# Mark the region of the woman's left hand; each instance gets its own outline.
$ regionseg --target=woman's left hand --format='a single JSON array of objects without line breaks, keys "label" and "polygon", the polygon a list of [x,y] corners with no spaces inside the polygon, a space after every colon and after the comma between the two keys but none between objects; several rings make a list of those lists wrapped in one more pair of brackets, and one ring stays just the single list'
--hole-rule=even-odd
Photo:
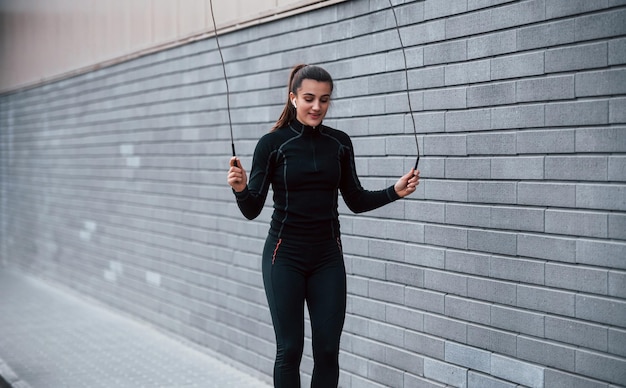
[{"label": "woman's left hand", "polygon": [[410,171],[399,179],[394,186],[395,192],[402,198],[407,196],[416,191],[416,187],[419,183],[419,171],[412,168]]}]

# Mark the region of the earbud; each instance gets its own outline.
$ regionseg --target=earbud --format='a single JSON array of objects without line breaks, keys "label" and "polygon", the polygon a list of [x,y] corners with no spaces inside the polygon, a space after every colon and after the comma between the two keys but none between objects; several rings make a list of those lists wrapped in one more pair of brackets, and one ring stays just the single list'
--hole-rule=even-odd
[{"label": "earbud", "polygon": [[293,98],[292,103],[295,109],[296,108],[297,108],[296,104],[296,100],[294,99]]}]

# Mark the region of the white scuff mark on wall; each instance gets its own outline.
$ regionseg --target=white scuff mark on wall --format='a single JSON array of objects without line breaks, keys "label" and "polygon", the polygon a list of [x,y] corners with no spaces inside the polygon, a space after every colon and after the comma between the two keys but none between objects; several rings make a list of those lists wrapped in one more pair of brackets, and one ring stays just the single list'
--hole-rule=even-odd
[{"label": "white scuff mark on wall", "polygon": [[96,222],[87,220],[88,221],[84,221],[83,226],[83,230],[82,228],[79,232],[79,236],[81,240],[86,241],[90,241],[91,239],[92,234],[97,230],[97,224]]},{"label": "white scuff mark on wall", "polygon": [[134,145],[132,144],[123,144],[119,146],[120,150],[120,154],[125,155],[133,155],[134,153]]},{"label": "white scuff mark on wall", "polygon": [[161,274],[150,271],[146,271],[146,282],[157,287],[160,287],[161,283]]},{"label": "white scuff mark on wall", "polygon": [[118,277],[119,276],[123,274],[123,264],[117,261],[110,261],[109,264],[109,268],[104,270],[104,277],[107,281],[115,283],[117,281]]},{"label": "white scuff mark on wall", "polygon": [[128,167],[132,167],[136,168],[141,166],[141,158],[136,156],[132,156],[134,157],[127,157],[126,160],[126,164]]}]

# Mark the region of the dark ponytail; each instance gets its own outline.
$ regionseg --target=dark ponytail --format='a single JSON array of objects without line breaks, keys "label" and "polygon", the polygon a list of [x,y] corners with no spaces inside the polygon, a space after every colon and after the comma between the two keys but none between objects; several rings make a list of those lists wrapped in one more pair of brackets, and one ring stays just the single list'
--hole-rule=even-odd
[{"label": "dark ponytail", "polygon": [[318,66],[302,64],[299,64],[294,67],[290,73],[287,94],[287,100],[283,110],[279,118],[271,130],[272,131],[287,125],[296,118],[296,109],[292,104],[289,97],[289,92],[297,95],[297,90],[301,87],[303,79],[309,79],[321,82],[327,82],[330,84],[331,94],[333,89],[333,80],[329,73],[324,69]]}]

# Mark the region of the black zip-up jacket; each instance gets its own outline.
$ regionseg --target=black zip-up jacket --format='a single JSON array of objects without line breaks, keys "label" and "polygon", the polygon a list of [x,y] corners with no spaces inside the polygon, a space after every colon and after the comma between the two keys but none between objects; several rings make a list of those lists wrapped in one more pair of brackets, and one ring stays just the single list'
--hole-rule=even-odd
[{"label": "black zip-up jacket", "polygon": [[356,213],[373,210],[400,198],[392,186],[380,191],[370,191],[362,188],[356,172],[352,142],[346,133],[323,125],[311,127],[294,120],[290,125],[278,129],[263,136],[255,148],[248,185],[242,192],[235,192],[238,205],[243,215],[250,220],[258,216],[264,206],[270,183],[273,191],[274,209],[270,226],[270,234],[278,238],[294,239],[300,241],[319,241],[340,236],[338,213],[338,190],[340,190],[343,198],[349,209]]}]

